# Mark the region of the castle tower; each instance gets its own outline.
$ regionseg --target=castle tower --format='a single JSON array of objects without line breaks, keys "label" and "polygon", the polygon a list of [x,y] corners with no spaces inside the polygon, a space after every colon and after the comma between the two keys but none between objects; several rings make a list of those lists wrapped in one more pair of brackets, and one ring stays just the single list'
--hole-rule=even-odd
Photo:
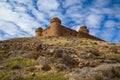
[{"label": "castle tower", "polygon": [[60,29],[61,31],[60,26],[61,28],[61,20],[57,17],[53,17],[55,18],[51,19],[50,24],[51,30],[50,28],[51,32],[51,35],[54,36],[61,36],[60,32],[61,33]]},{"label": "castle tower", "polygon": [[38,37],[42,36],[42,31],[44,30],[40,27],[39,27],[35,30],[35,34],[37,35],[34,36]]},{"label": "castle tower", "polygon": [[79,31],[89,34],[89,31],[86,26],[81,26],[79,30],[78,29],[78,33]]}]

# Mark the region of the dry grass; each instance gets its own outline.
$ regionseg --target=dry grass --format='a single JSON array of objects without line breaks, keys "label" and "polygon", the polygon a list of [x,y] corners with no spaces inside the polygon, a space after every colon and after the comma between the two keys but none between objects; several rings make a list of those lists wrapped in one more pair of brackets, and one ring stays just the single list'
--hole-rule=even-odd
[{"label": "dry grass", "polygon": [[17,57],[13,58],[5,60],[3,64],[1,65],[12,68],[16,66],[23,67],[31,66],[34,65],[35,60],[33,59],[26,58],[20,57]]}]

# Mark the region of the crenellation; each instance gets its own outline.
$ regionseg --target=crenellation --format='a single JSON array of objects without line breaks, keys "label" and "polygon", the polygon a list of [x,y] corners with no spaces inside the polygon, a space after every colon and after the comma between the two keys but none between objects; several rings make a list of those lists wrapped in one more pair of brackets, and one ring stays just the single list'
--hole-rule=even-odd
[{"label": "crenellation", "polygon": [[89,31],[86,26],[81,26],[78,32],[80,31],[86,33],[90,34],[89,33]]}]

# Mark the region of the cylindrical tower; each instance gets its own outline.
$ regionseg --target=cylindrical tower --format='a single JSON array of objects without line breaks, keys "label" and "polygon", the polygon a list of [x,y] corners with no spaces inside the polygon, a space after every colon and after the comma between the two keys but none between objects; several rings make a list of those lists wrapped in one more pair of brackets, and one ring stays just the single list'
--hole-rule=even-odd
[{"label": "cylindrical tower", "polygon": [[37,35],[34,36],[38,37],[42,36],[42,31],[44,30],[40,27],[39,27],[35,30],[35,34]]},{"label": "cylindrical tower", "polygon": [[61,36],[61,30],[60,32],[61,28],[60,30],[61,26],[61,21],[58,17],[54,17],[53,20],[52,18],[50,22],[51,26],[50,24],[51,29],[50,27],[51,32],[51,36]]},{"label": "cylindrical tower", "polygon": [[81,26],[79,30],[78,29],[78,33],[79,31],[89,34],[89,31],[86,26]]}]

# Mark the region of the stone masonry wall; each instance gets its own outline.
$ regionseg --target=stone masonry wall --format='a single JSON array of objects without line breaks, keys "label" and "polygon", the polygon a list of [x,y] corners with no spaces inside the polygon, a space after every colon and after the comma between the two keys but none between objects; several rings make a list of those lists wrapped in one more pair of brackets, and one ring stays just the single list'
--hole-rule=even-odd
[{"label": "stone masonry wall", "polygon": [[71,29],[67,28],[63,26],[61,26],[61,36],[77,36],[78,34],[78,32]]},{"label": "stone masonry wall", "polygon": [[50,36],[51,35],[51,31],[50,28],[52,27],[50,27],[48,28],[44,30],[43,29],[42,36]]},{"label": "stone masonry wall", "polygon": [[[63,26],[62,25],[59,29],[61,30],[58,30],[59,36],[69,36],[67,37],[72,36],[84,38],[87,38],[95,40],[102,40],[100,39],[86,33],[80,31],[78,32],[76,31]],[[51,28],[53,27],[48,27],[48,28],[42,31],[42,36],[53,36],[53,33],[52,32],[54,31],[51,31]],[[51,33],[52,33],[52,34],[51,34]]]}]

